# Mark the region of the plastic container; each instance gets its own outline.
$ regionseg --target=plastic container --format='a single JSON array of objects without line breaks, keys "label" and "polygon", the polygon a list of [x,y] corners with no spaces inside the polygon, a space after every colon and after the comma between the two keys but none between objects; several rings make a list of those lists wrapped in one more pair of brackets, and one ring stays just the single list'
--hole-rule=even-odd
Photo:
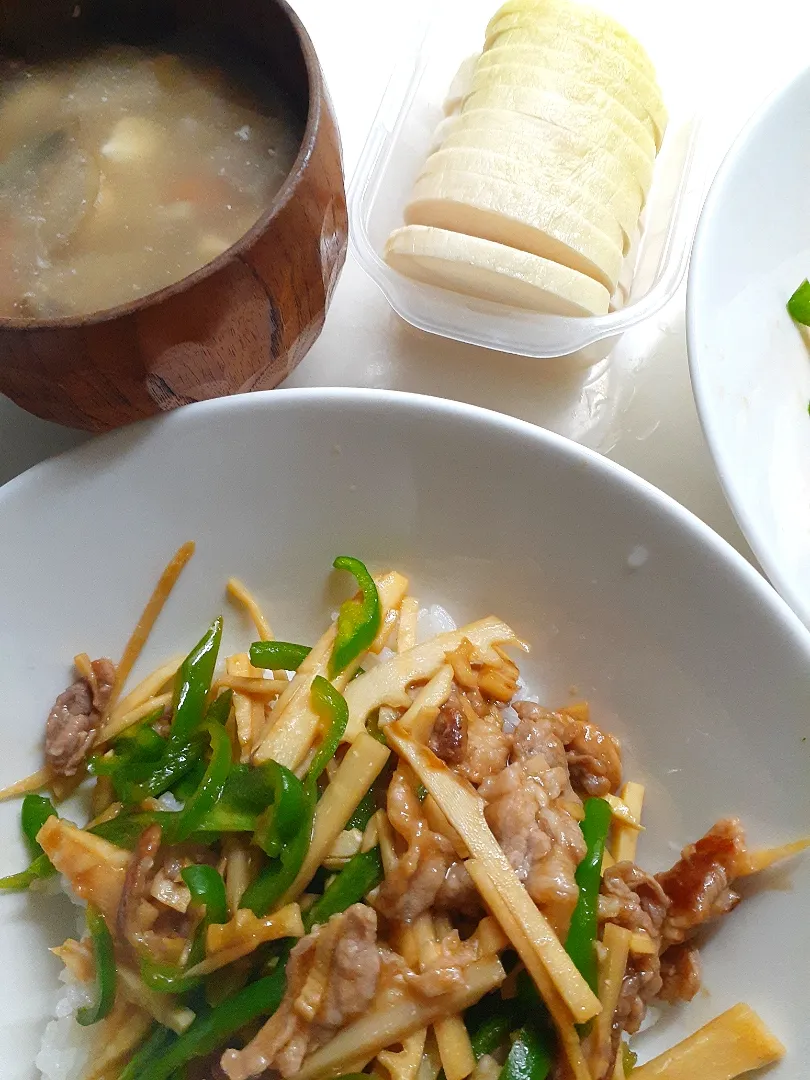
[{"label": "plastic container", "polygon": [[643,1],[600,5],[638,37],[653,59],[669,114],[669,122],[637,237],[626,257],[610,313],[602,316],[574,318],[540,314],[462,295],[407,278],[386,265],[382,254],[389,232],[403,224],[403,207],[434,142],[434,132],[444,115],[442,106],[460,62],[481,49],[487,23],[498,7],[498,0],[437,0],[395,68],[368,137],[349,190],[350,240],[356,257],[401,317],[422,330],[471,344],[536,358],[569,357],[581,364],[593,364],[606,356],[621,333],[659,311],[671,299],[683,278],[708,179],[700,147],[701,93],[693,70],[684,78],[687,57],[667,49],[667,20],[650,10],[658,7]]}]

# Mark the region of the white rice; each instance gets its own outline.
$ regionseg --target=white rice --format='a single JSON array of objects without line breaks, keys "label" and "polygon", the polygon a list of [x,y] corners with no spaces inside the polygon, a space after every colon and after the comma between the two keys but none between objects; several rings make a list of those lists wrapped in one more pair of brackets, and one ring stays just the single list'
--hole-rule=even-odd
[{"label": "white rice", "polygon": [[438,634],[454,631],[457,627],[456,622],[446,609],[439,605],[433,605],[429,607],[420,609],[417,619],[416,634],[417,643],[421,643]]},{"label": "white rice", "polygon": [[35,1060],[35,1065],[41,1072],[43,1080],[80,1080],[86,1073],[95,1044],[96,1032],[93,1027],[83,1027],[76,1022],[75,1015],[79,1008],[92,1003],[92,984],[83,984],[76,981],[67,970],[63,970],[59,977],[64,986],[60,993],[54,1009],[54,1019],[48,1023],[45,1030],[41,1049]]},{"label": "white rice", "polygon": [[181,801],[177,800],[171,792],[167,791],[157,798],[156,801],[162,810],[166,811],[175,812],[182,810],[184,805]]}]

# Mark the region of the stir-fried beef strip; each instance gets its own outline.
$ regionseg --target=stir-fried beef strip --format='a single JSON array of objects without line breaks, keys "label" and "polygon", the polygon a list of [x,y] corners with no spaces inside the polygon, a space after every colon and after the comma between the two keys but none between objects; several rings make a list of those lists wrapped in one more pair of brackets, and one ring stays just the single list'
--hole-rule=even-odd
[{"label": "stir-fried beef strip", "polygon": [[478,689],[461,691],[455,688],[435,721],[428,745],[438,757],[477,787],[486,779],[500,772],[506,766],[511,748],[511,737],[504,731],[502,715],[495,704],[487,701]]},{"label": "stir-fried beef strip", "polygon": [[456,860],[452,844],[443,836],[430,828],[415,792],[412,776],[401,767],[396,770],[389,786],[387,796],[387,813],[393,829],[405,840],[407,846],[392,874],[387,875],[374,902],[378,910],[389,919],[406,923],[412,922],[432,906],[449,868]]},{"label": "stir-fried beef strip", "polygon": [[374,999],[379,984],[381,961],[377,941],[377,917],[373,909],[359,902],[316,928],[293,948],[287,966],[287,989],[279,1008],[243,1050],[226,1050],[220,1063],[229,1080],[245,1080],[274,1069],[283,1077],[293,1076],[300,1068],[305,1056],[328,1041],[336,1031],[362,1014]]},{"label": "stir-fried beef strip", "polygon": [[459,765],[466,757],[468,740],[468,725],[458,694],[454,693],[442,707],[432,729],[428,744],[431,750],[448,765]]},{"label": "stir-fried beef strip", "polygon": [[678,945],[670,946],[662,956],[660,963],[660,975],[662,984],[658,994],[658,999],[670,1003],[681,1001],[691,1001],[701,987],[701,966],[699,952],[691,943],[685,942]]},{"label": "stir-fried beef strip", "polygon": [[483,911],[479,894],[462,861],[456,861],[449,866],[435,899],[435,908],[442,912],[457,913],[462,916],[475,917],[480,917]]},{"label": "stir-fried beef strip", "polygon": [[56,775],[66,777],[74,775],[85,760],[96,740],[99,721],[109,699],[115,677],[115,666],[109,659],[103,658],[92,662],[93,686],[87,678],[80,678],[57,697],[47,719],[45,738],[45,759],[47,764]]},{"label": "stir-fried beef strip", "polygon": [[582,795],[599,797],[616,792],[621,784],[622,771],[621,754],[617,740],[589,721],[574,721],[566,733],[565,747],[573,789]]},{"label": "stir-fried beef strip", "polygon": [[476,786],[500,772],[506,767],[511,749],[511,737],[503,730],[503,719],[497,707],[489,706],[483,714],[477,713],[466,695],[468,717],[466,754],[456,771]]},{"label": "stir-fried beef strip", "polygon": [[702,838],[684,848],[680,859],[671,869],[651,877],[632,863],[620,863],[604,871],[600,901],[600,916],[634,932],[643,931],[651,937],[656,948],[655,954],[630,955],[613,1023],[614,1048],[623,1032],[637,1032],[651,1001],[691,1001],[700,987],[701,972],[699,952],[690,940],[702,925],[731,911],[741,899],[731,886],[746,856],[744,833],[738,819],[723,819],[715,824]]},{"label": "stir-fried beef strip", "polygon": [[637,1031],[646,1013],[648,1003],[657,997],[662,987],[659,954],[662,927],[669,905],[668,899],[656,879],[632,863],[624,862],[607,869],[602,877],[602,897],[609,902],[605,907],[610,913],[610,920],[634,933],[644,931],[651,939],[656,951],[648,955],[631,955],[625,973],[618,1003],[613,1022],[613,1050],[617,1049],[621,1032],[633,1033]]},{"label": "stir-fried beef strip", "polygon": [[555,716],[531,703],[518,703],[515,708],[521,720],[514,732],[512,761],[501,773],[485,781],[478,790],[487,804],[485,814],[488,823],[514,869],[537,905],[549,919],[558,934],[564,937],[579,895],[573,874],[587,851],[578,822],[582,814],[581,801],[571,787],[564,746],[557,734]]},{"label": "stir-fried beef strip", "polygon": [[436,945],[433,955],[421,962],[419,974],[409,974],[407,980],[410,988],[424,997],[440,996],[464,985],[466,976],[466,969],[470,964],[479,959],[479,951],[477,942],[471,939],[462,941],[457,930],[453,930]]},{"label": "stir-fried beef strip", "polygon": [[670,903],[663,929],[664,947],[686,941],[704,923],[730,911],[739,903],[740,897],[732,887],[746,852],[744,831],[738,819],[724,819],[716,823],[699,841],[685,847],[678,862],[669,870],[656,876]]},{"label": "stir-fried beef strip", "polygon": [[95,684],[92,688],[93,698],[93,707],[99,714],[103,713],[110,699],[116,676],[116,665],[108,658],[99,658],[91,662],[91,668]]},{"label": "stir-fried beef strip", "polygon": [[161,845],[161,828],[157,823],[148,827],[140,836],[128,868],[117,913],[116,927],[119,938],[136,946],[142,939],[143,933],[153,925],[158,911],[145,899],[150,892],[152,875]]}]

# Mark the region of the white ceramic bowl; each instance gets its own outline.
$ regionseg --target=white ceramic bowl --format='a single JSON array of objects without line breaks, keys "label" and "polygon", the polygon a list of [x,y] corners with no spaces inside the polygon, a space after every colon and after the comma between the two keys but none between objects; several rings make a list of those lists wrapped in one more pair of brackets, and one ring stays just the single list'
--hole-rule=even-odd
[{"label": "white ceramic bowl", "polygon": [[[0,650],[2,678],[0,785],[35,770],[46,709],[66,683],[75,652],[117,655],[163,563],[180,542],[194,537],[199,547],[149,642],[144,666],[194,643],[215,612],[227,611],[231,646],[249,640],[247,628],[223,598],[224,581],[235,573],[258,591],[280,636],[311,641],[335,600],[326,583],[335,554],[353,553],[375,566],[392,563],[411,575],[416,596],[443,604],[462,620],[497,611],[534,647],[523,673],[550,704],[587,696],[600,723],[623,738],[628,772],[648,784],[649,804],[639,858],[652,870],[671,864],[679,848],[725,814],[740,813],[757,845],[810,833],[807,700],[810,687],[810,636],[765,581],[723,541],[667,497],[605,459],[529,424],[449,402],[383,392],[321,390],[272,392],[209,402],[105,437],[31,470],[0,491]],[[789,1056],[770,1076],[775,1080],[801,1080],[809,1057],[810,944],[805,923],[810,899],[810,858],[765,877],[704,948],[706,994],[672,1013],[640,1041],[646,1058],[741,999],[751,1002],[789,1047]],[[32,1060],[52,1002],[59,964],[45,951],[76,925],[61,899],[0,895],[0,1038],[3,1080],[32,1080]],[[25,864],[15,806],[0,806],[3,866],[10,871]]]},{"label": "white ceramic bowl", "polygon": [[705,205],[693,250],[687,297],[687,333],[693,387],[702,423],[724,489],[742,530],[769,578],[808,626],[810,618],[810,351],[786,311],[786,302],[799,283],[810,274],[810,214],[807,207],[810,170],[810,68],[766,103],[743,131],[718,172]]}]

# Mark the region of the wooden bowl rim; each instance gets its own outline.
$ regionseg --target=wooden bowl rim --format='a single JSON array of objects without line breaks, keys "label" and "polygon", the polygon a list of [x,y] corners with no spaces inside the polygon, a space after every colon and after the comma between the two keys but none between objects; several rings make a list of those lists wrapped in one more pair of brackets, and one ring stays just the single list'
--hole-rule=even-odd
[{"label": "wooden bowl rim", "polygon": [[290,201],[305,173],[314,148],[320,126],[325,90],[323,75],[314,45],[304,25],[286,0],[272,0],[285,16],[295,33],[301,49],[307,73],[308,105],[306,122],[297,156],[282,185],[267,208],[251,228],[232,245],[210,262],[176,282],[131,301],[88,315],[77,315],[48,319],[31,320],[0,316],[0,330],[57,330],[81,328],[113,321],[159,304],[186,291],[219,271],[241,256],[267,228],[273,219]]}]

